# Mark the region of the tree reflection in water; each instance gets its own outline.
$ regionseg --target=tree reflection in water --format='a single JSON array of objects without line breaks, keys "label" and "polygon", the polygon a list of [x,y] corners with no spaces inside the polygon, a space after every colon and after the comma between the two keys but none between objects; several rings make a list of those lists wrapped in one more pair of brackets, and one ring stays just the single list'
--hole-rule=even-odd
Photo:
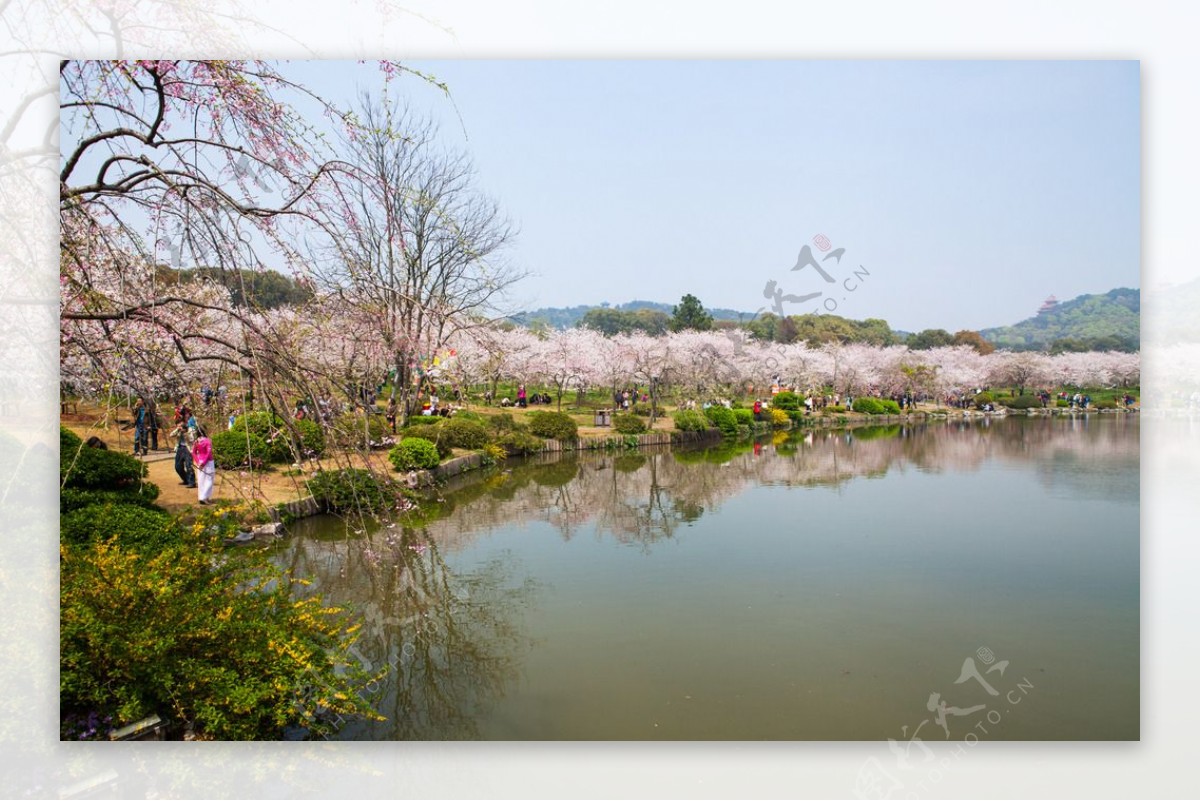
[{"label": "tree reflection in water", "polygon": [[647,550],[680,536],[681,531],[751,485],[838,486],[853,478],[881,476],[892,470],[970,472],[988,463],[1033,462],[1049,483],[1063,481],[1071,492],[1136,497],[1139,487],[1113,484],[1135,474],[1139,455],[1137,417],[1115,416],[1109,419],[1013,419],[935,422],[840,431],[802,430],[746,443],[722,443],[705,448],[547,454],[486,473],[456,477],[418,513],[356,536],[352,526],[331,518],[301,522],[282,560],[294,575],[307,577],[333,603],[358,608],[365,624],[358,648],[365,667],[388,672],[373,690],[375,707],[388,722],[347,724],[343,736],[364,739],[449,739],[478,737],[478,722],[514,681],[531,642],[523,627],[523,613],[538,592],[508,552],[465,570],[452,570],[445,559],[498,529],[541,522],[567,541],[581,530]]},{"label": "tree reflection in water", "polygon": [[[350,721],[343,726],[339,736],[345,739],[476,739],[477,722],[490,704],[504,695],[505,688],[517,675],[523,651],[530,644],[521,629],[521,609],[533,598],[535,584],[530,580],[514,581],[514,566],[496,558],[468,572],[454,573],[443,558],[442,546],[422,529],[392,523],[359,535],[339,520],[327,517],[298,522],[293,547],[287,552],[285,566],[297,576],[304,576],[332,603],[351,606],[360,616],[363,631],[353,653],[369,671],[381,674],[379,680],[363,689],[375,709],[388,719],[382,722]],[[339,526],[342,536],[332,536]]]}]

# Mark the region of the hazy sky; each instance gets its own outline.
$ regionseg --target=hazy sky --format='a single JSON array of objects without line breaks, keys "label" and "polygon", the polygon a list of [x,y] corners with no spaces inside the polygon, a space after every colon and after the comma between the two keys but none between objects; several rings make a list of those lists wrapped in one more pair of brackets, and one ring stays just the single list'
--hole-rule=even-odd
[{"label": "hazy sky", "polygon": [[[786,313],[814,312],[821,302],[852,318],[883,317],[900,330],[977,328],[1014,323],[1032,314],[1050,293],[1062,299],[1139,283],[1140,98],[1138,62],[492,61],[411,62],[450,86],[453,103],[414,76],[401,77],[389,90],[440,119],[446,143],[472,153],[483,189],[498,200],[521,231],[508,257],[532,273],[517,297],[528,308],[648,299],[673,303],[689,291],[707,305],[753,311],[772,304],[763,291],[771,279],[784,295],[824,294],[811,302],[782,304]],[[349,99],[362,87],[381,84],[375,66],[332,62],[284,67],[324,94]],[[821,233],[845,254],[822,264],[837,283],[829,284],[812,267],[793,272],[801,248]],[[861,264],[866,276],[843,284]]]}]

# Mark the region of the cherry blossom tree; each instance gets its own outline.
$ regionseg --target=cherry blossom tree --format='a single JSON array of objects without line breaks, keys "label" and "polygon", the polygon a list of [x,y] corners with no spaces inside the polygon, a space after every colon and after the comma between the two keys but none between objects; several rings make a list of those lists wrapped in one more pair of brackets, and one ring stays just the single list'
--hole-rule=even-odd
[{"label": "cherry blossom tree", "polygon": [[422,354],[442,353],[459,327],[485,321],[506,289],[522,276],[503,261],[501,255],[513,232],[495,204],[475,189],[473,166],[464,155],[447,155],[437,146],[436,129],[395,102],[362,97],[359,112],[364,128],[351,128],[345,138],[350,157],[363,179],[345,192],[346,230],[316,271],[321,281],[347,300],[374,315],[378,322],[376,334],[391,355],[393,397],[398,400],[400,424],[416,403],[413,378]]},{"label": "cherry blossom tree", "polygon": [[180,280],[187,268],[203,266],[234,277],[270,266],[299,266],[302,259],[295,243],[300,232],[335,235],[338,229],[329,204],[339,185],[354,178],[349,168],[322,144],[320,133],[293,104],[314,104],[342,126],[353,122],[263,62],[143,61],[66,61],[61,64],[60,263],[62,348],[64,364],[91,368],[106,385],[126,384],[139,393],[188,380],[186,366],[224,364],[261,380],[289,380],[291,342],[281,342],[257,309],[230,304],[229,293],[201,280]]}]

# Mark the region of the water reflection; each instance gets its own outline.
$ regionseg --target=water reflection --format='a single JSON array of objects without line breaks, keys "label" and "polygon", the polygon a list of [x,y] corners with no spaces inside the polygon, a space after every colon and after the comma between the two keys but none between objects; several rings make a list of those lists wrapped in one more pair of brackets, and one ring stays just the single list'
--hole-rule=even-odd
[{"label": "water reflection", "polygon": [[461,479],[462,490],[449,489],[439,510],[442,518],[428,521],[428,531],[436,540],[459,547],[496,528],[532,518],[551,524],[567,541],[585,524],[626,543],[647,546],[668,538],[752,485],[795,486],[837,486],[858,477],[877,478],[911,469],[931,473],[976,471],[987,462],[1031,463],[1047,483],[1097,498],[1138,499],[1139,423],[1134,415],[1116,415],[1099,422],[1083,417],[1076,419],[1012,418],[865,427],[847,431],[814,430],[780,433],[756,442],[723,442],[706,448],[646,450],[635,453],[556,453],[534,458],[481,482],[468,476]]},{"label": "water reflection", "polygon": [[[387,722],[346,724],[341,736],[362,739],[884,738],[939,679],[937,669],[982,635],[1015,649],[1028,666],[1079,664],[1103,652],[1111,676],[1072,676],[1041,718],[1031,714],[1006,736],[1048,739],[1106,735],[1090,720],[1053,723],[1081,703],[1069,693],[1094,690],[1115,701],[1095,712],[1118,737],[1136,731],[1136,526],[1087,499],[1136,503],[1140,432],[1135,416],[1105,419],[1024,419],[880,426],[849,431],[811,430],[693,449],[547,455],[486,473],[458,477],[418,513],[366,531],[330,517],[301,521],[279,559],[334,602],[354,606],[364,619],[358,654],[368,668],[388,668],[370,698]],[[725,661],[736,640],[739,665],[756,665],[760,689],[729,683]],[[1030,522],[1088,532],[1087,551],[1077,552],[1074,538],[1045,539]],[[702,714],[683,702],[702,693],[714,699]],[[887,664],[888,692],[854,683],[882,681]],[[674,698],[680,681],[697,690]]]},{"label": "water reflection", "polygon": [[376,710],[388,719],[382,722],[348,721],[339,734],[343,739],[447,739],[476,738],[479,718],[515,676],[528,640],[521,632],[519,610],[529,601],[535,584],[530,580],[515,581],[512,562],[496,558],[467,573],[450,571],[438,543],[419,529],[392,524],[369,531],[358,531],[328,517],[296,523],[293,544],[280,561],[297,576],[304,576],[331,601],[358,611],[363,631],[353,653],[368,670],[381,676],[363,691]]}]

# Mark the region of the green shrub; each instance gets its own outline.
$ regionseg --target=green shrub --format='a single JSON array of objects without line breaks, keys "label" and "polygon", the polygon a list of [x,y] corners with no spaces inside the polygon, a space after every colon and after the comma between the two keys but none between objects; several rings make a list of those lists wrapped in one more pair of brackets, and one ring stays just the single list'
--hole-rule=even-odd
[{"label": "green shrub", "polygon": [[420,424],[403,429],[400,433],[402,437],[425,440],[433,444],[436,448],[441,459],[450,455],[452,448],[448,440],[444,435],[444,430],[441,424],[443,419],[439,418],[436,425],[426,425]]},{"label": "green shrub", "polygon": [[704,415],[718,428],[719,428],[724,436],[737,436],[738,432],[737,428],[738,424],[737,419],[733,411],[721,405],[714,405],[703,411]]},{"label": "green shrub", "polygon": [[1069,401],[1065,399],[1060,398],[1056,400],[1055,404],[1057,408],[1069,408]]},{"label": "green shrub", "polygon": [[986,404],[994,404],[995,402],[994,396],[989,392],[981,392],[974,396],[973,401],[976,408],[981,408]]},{"label": "green shrub", "polygon": [[[216,457],[218,467],[226,469],[246,464],[276,463],[291,462],[295,458],[291,445],[291,436],[282,419],[273,413],[262,410],[249,412],[239,416],[231,429],[211,435],[215,455],[218,450],[218,437],[222,440],[222,449],[232,448],[231,454],[224,458],[224,465],[220,456]],[[241,444],[236,444],[230,434],[241,434]],[[294,421],[308,423],[319,429],[313,421]]]},{"label": "green shrub", "polygon": [[836,404],[831,404],[824,408],[823,412],[829,414],[843,414],[846,410],[845,405]]},{"label": "green shrub", "polygon": [[791,419],[786,411],[773,407],[768,410],[770,421],[774,427],[781,428],[786,427]]},{"label": "green shrub", "polygon": [[346,413],[337,417],[328,428],[327,439],[329,446],[345,449],[362,449],[367,447],[368,441],[381,442],[387,437],[392,436],[390,428],[385,419],[375,415],[367,415],[365,421],[363,415],[354,413]]},{"label": "green shrub", "polygon": [[488,431],[482,423],[456,416],[444,422],[442,427],[443,437],[451,447],[473,450],[480,449],[489,442],[490,438]]},{"label": "green shrub", "polygon": [[751,409],[741,408],[732,409],[736,420],[739,425],[751,425],[754,421],[753,411]]},{"label": "green shrub", "polygon": [[529,424],[530,432],[538,436],[563,441],[568,441],[577,438],[577,425],[574,419],[564,413],[544,411],[539,411],[529,414]]},{"label": "green shrub", "polygon": [[799,395],[793,392],[784,390],[775,395],[771,402],[773,407],[786,411],[799,409],[802,404],[802,400]]},{"label": "green shrub", "polygon": [[646,425],[641,419],[635,416],[626,414],[618,414],[613,416],[612,423],[613,429],[618,433],[632,435],[640,434],[646,431]]},{"label": "green shrub", "polygon": [[879,402],[883,408],[884,413],[897,415],[901,413],[901,409],[897,401],[887,399],[880,399]]},{"label": "green shrub", "polygon": [[437,446],[428,440],[414,437],[406,437],[389,451],[389,459],[396,470],[403,471],[418,469],[430,469],[436,467],[439,463],[441,458]]},{"label": "green shrub", "polygon": [[243,466],[258,467],[270,461],[272,456],[271,448],[259,434],[243,429],[236,429],[219,432],[211,436],[214,461],[217,467],[226,470],[232,470]]},{"label": "green shrub", "polygon": [[631,413],[639,417],[650,417],[651,409],[648,404],[636,404],[631,407]]},{"label": "green shrub", "polygon": [[319,597],[294,598],[289,579],[255,549],[226,550],[210,539],[188,536],[181,545],[153,555],[138,553],[109,541],[60,550],[60,715],[64,721],[91,713],[112,719],[113,729],[157,713],[194,726],[199,735],[214,740],[279,740],[286,725],[303,725],[317,736],[332,731],[333,715],[373,715],[362,691],[368,677],[347,651],[353,644],[352,621],[342,610],[325,608]]},{"label": "green shrub", "polygon": [[674,423],[675,429],[681,431],[703,431],[709,429],[709,423],[707,418],[701,412],[694,410],[679,410],[672,415]]},{"label": "green shrub", "polygon": [[326,446],[324,432],[318,423],[309,419],[303,419],[294,422],[300,438],[300,454],[306,458],[318,457],[324,454]]},{"label": "green shrub", "polygon": [[1110,410],[1120,408],[1119,404],[1116,400],[1108,399],[1098,401],[1093,404],[1096,409]]},{"label": "green shrub", "polygon": [[75,545],[81,545],[95,541],[115,540],[121,546],[140,553],[156,553],[179,543],[180,532],[174,517],[165,510],[127,503],[95,504],[78,508],[60,516],[60,542]]},{"label": "green shrub", "polygon": [[129,504],[149,508],[155,508],[155,501],[159,495],[159,487],[151,482],[142,482],[138,485],[123,489],[83,489],[71,487],[63,488],[60,492],[60,515],[88,506],[110,504]]},{"label": "green shrub", "polygon": [[1025,395],[1021,395],[1011,398],[1007,398],[1002,401],[1006,406],[1012,409],[1023,410],[1037,408],[1042,408],[1041,400],[1036,395],[1030,394]]},{"label": "green shrub", "polygon": [[505,432],[514,430],[515,426],[514,419],[511,413],[504,412],[489,417],[487,421],[489,426],[498,432]]},{"label": "green shrub", "polygon": [[130,488],[134,489],[147,474],[147,465],[132,455],[110,450],[86,446],[78,436],[64,427],[60,427],[60,486],[87,489],[107,489]]},{"label": "green shrub", "polygon": [[281,420],[279,426],[263,437],[267,445],[267,461],[273,463],[290,463],[302,458],[320,457],[325,449],[325,435],[320,425],[312,420],[306,418],[290,422],[299,436],[298,440],[286,423]]},{"label": "green shrub", "polygon": [[335,470],[320,470],[307,481],[308,488],[314,497],[327,511],[341,513],[348,512],[379,513],[395,507],[398,493],[396,485],[388,477],[377,475],[369,470],[354,468]]},{"label": "green shrub", "polygon": [[238,416],[233,427],[228,430],[244,432],[248,431],[257,434],[266,442],[272,435],[283,427],[283,420],[269,411],[253,411]]},{"label": "green shrub", "polygon": [[537,437],[523,431],[511,431],[497,439],[496,444],[502,448],[508,456],[514,456],[540,452],[544,446],[542,440]]},{"label": "green shrub", "polygon": [[864,397],[854,399],[852,407],[853,411],[864,414],[875,415],[884,413],[884,408],[881,402],[874,398]]},{"label": "green shrub", "polygon": [[435,415],[430,415],[416,414],[407,419],[407,426],[433,425],[437,425],[447,418]]}]

